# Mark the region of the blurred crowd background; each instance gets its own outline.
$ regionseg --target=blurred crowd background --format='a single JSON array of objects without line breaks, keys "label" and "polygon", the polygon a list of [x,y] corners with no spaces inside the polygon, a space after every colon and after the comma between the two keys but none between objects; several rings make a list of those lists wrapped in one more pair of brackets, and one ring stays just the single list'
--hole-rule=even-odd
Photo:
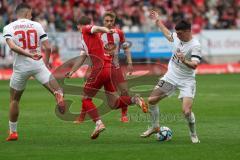
[{"label": "blurred crowd background", "polygon": [[[146,38],[149,34],[158,30],[154,23],[149,18],[149,14],[151,10],[157,10],[159,13],[164,24],[170,29],[174,29],[174,24],[181,18],[187,19],[192,22],[192,30],[200,39],[204,45],[203,49],[205,53],[203,63],[211,63],[213,64],[235,62],[240,62],[239,46],[240,42],[238,37],[240,26],[240,0],[0,0],[0,36],[4,26],[15,20],[16,20],[15,9],[18,4],[22,2],[28,3],[33,9],[33,20],[40,22],[52,41],[53,53],[50,60],[52,66],[58,66],[71,57],[78,54],[77,43],[66,43],[69,42],[74,42],[74,31],[76,31],[76,22],[80,16],[86,15],[92,18],[94,24],[98,25],[102,25],[102,16],[107,11],[113,11],[117,14],[116,25],[126,33],[138,35],[131,39],[135,45],[131,50],[133,61],[142,61],[146,62],[155,61],[161,59],[161,55],[166,55],[165,50],[169,46],[160,38],[156,43],[153,35]],[[12,52],[5,46],[3,37],[0,37],[0,68],[11,68],[13,60]],[[169,60],[169,56],[164,58]]]},{"label": "blurred crowd background", "polygon": [[86,15],[91,16],[95,24],[100,25],[102,20],[101,17],[105,11],[115,11],[117,15],[117,25],[126,32],[147,32],[156,30],[156,28],[153,24],[149,23],[150,19],[148,18],[149,10],[153,9],[158,10],[165,24],[170,28],[174,28],[174,23],[180,18],[187,18],[193,23],[193,33],[199,33],[203,29],[240,29],[240,0],[24,0],[0,0],[0,31],[2,31],[3,27],[16,19],[14,12],[16,5],[22,2],[27,2],[33,7],[33,19],[41,23],[47,32],[66,31],[64,32],[77,30],[74,23],[79,16]]}]

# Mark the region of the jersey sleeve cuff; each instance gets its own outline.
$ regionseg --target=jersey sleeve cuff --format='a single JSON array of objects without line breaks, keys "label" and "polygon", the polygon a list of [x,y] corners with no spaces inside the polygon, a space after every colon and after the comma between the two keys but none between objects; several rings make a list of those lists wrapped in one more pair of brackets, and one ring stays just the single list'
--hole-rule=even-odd
[{"label": "jersey sleeve cuff", "polygon": [[96,30],[96,26],[92,26],[91,30],[89,31],[93,34]]},{"label": "jersey sleeve cuff", "polygon": [[40,36],[40,40],[43,41],[47,40],[48,38],[47,34],[44,34]]},{"label": "jersey sleeve cuff", "polygon": [[190,59],[196,61],[201,62],[201,59],[194,57],[193,57]]},{"label": "jersey sleeve cuff", "polygon": [[7,34],[3,36],[5,39],[9,39],[7,38],[12,39],[12,36],[9,34]]},{"label": "jersey sleeve cuff", "polygon": [[84,50],[81,50],[80,52],[80,56],[87,55],[89,54]]}]

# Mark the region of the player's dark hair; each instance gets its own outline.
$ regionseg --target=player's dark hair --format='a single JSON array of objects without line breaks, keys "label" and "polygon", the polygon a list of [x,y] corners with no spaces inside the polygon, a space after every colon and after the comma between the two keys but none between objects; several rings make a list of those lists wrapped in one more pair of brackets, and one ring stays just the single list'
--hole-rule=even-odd
[{"label": "player's dark hair", "polygon": [[181,20],[176,23],[175,30],[191,30],[191,23],[187,22],[189,21],[183,20]]},{"label": "player's dark hair", "polygon": [[18,13],[24,9],[31,9],[31,8],[28,4],[24,3],[19,4],[16,8],[16,13]]},{"label": "player's dark hair", "polygon": [[108,11],[104,13],[103,18],[107,17],[108,16],[114,19],[116,19],[116,14],[115,13],[111,11]]},{"label": "player's dark hair", "polygon": [[91,24],[91,18],[90,18],[86,16],[81,16],[77,22],[77,24],[82,25],[87,25]]}]

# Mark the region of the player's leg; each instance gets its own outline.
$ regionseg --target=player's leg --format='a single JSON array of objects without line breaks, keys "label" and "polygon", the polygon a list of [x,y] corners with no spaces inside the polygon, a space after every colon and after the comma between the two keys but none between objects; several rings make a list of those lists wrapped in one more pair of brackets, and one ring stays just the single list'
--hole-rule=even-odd
[{"label": "player's leg", "polygon": [[92,103],[92,98],[96,95],[98,91],[103,85],[103,79],[104,81],[102,70],[98,70],[99,74],[95,74],[95,70],[93,73],[92,72],[86,83],[84,87],[83,93],[82,104],[82,108],[79,119],[82,118],[82,122],[83,121],[87,113],[89,115],[91,119],[95,122],[96,126],[94,130],[91,135],[91,139],[96,139],[99,135],[101,132],[105,130],[105,127],[99,115],[97,108],[93,102]]},{"label": "player's leg", "polygon": [[[123,73],[121,69],[122,68],[119,68],[117,74],[118,76],[115,77],[118,79],[114,80],[118,83],[116,84],[118,91],[119,91],[121,96],[129,96],[128,91],[128,87],[127,82],[124,78]],[[128,107],[124,107],[126,108],[122,108],[121,111],[121,122],[126,123],[124,122],[128,122],[127,111],[128,111]]]},{"label": "player's leg", "polygon": [[198,143],[201,141],[198,138],[196,130],[196,125],[195,116],[193,112],[192,113],[192,109],[193,99],[190,97],[183,97],[182,102],[182,110],[185,117],[187,121],[189,127],[190,135],[190,136],[192,143]]},{"label": "player's leg", "polygon": [[118,83],[117,88],[120,92],[120,95],[127,96],[129,96],[128,89],[127,81],[125,81],[121,83]]},{"label": "player's leg", "polygon": [[[81,107],[80,115],[76,117],[76,118],[73,123],[76,124],[80,124],[84,122],[85,118],[87,113],[86,112],[85,107]],[[93,75],[92,70],[92,68],[93,67],[89,66],[88,67],[83,78],[84,82],[89,83],[89,77],[90,79],[96,75],[93,76],[92,73]],[[91,75],[92,77],[90,77]]]},{"label": "player's leg", "polygon": [[80,121],[84,121],[86,115],[88,114],[93,121],[93,122],[97,122],[96,121],[100,120],[100,116],[99,116],[97,108],[93,102],[92,103],[92,98],[95,96],[99,89],[98,87],[94,88],[94,83],[93,85],[88,83],[86,83],[86,85],[84,87],[82,98],[82,108],[79,119]]},{"label": "player's leg", "polygon": [[[117,84],[117,87],[119,91],[121,96],[129,96],[128,92],[128,88],[127,83],[125,80],[122,82]],[[121,111],[122,111],[121,114],[121,122],[128,122],[127,111],[128,111],[128,107],[124,108],[122,108]]]},{"label": "player's leg", "polygon": [[10,80],[10,102],[9,121],[9,135],[7,139],[5,140],[9,141],[16,140],[18,139],[17,128],[19,112],[19,104],[20,100],[25,88],[26,84],[27,81],[30,76],[30,72],[16,72],[14,71],[12,76]]},{"label": "player's leg", "polygon": [[180,93],[179,97],[182,101],[182,111],[187,122],[189,127],[191,141],[194,143],[198,143],[200,142],[197,135],[196,130],[196,122],[194,113],[192,111],[193,99],[195,95],[196,87],[195,81],[189,81],[191,82],[187,82],[179,86]]},{"label": "player's leg", "polygon": [[154,132],[155,133],[159,131],[159,108],[157,105],[158,102],[175,91],[175,89],[173,85],[168,82],[167,82],[164,80],[160,80],[153,90],[148,99],[149,107],[150,119],[151,123],[151,127],[147,130],[141,134],[141,138],[142,136],[143,138],[151,136]]},{"label": "player's leg", "polygon": [[33,75],[35,79],[39,81],[44,87],[54,95],[56,100],[59,111],[59,112],[63,114],[65,111],[65,105],[63,96],[63,92],[56,79],[55,78],[48,69],[44,66],[39,69],[35,71],[34,75]]},{"label": "player's leg", "polygon": [[[121,96],[129,96],[128,91],[128,89],[127,82],[125,81],[121,83],[118,83],[117,87],[120,92]],[[128,118],[127,114],[128,112],[128,107],[124,108],[122,108],[121,111],[121,122],[125,123],[129,121]]]},{"label": "player's leg", "polygon": [[49,90],[55,97],[55,101],[56,100],[59,112],[63,114],[65,113],[65,109],[66,109],[65,107],[64,96],[62,88],[61,88],[55,78],[52,78],[51,80],[46,83],[43,84],[43,86]]},{"label": "player's leg", "polygon": [[114,67],[113,69],[112,67],[112,77],[111,77],[114,84],[117,88],[120,93],[120,95],[126,96],[130,95],[128,93],[128,87],[127,82],[124,77],[124,75],[120,67],[118,68]]},{"label": "player's leg", "polygon": [[[124,78],[123,73],[121,69],[122,68],[115,68],[115,72],[113,68],[113,77],[112,77],[114,84],[117,88],[120,93],[121,96],[129,96],[128,91],[128,87],[127,82]],[[121,119],[120,119],[122,123],[128,122],[127,111],[128,111],[128,107],[123,107],[125,108],[121,108]]]},{"label": "player's leg", "polygon": [[128,96],[119,96],[117,92],[116,92],[114,88],[115,88],[114,85],[108,82],[104,84],[105,93],[108,101],[109,106],[113,109],[124,109],[128,107],[129,105],[136,104],[141,108],[144,113],[147,113],[148,111],[148,106],[143,99],[143,98],[138,95],[132,96],[134,97]]},{"label": "player's leg", "polygon": [[85,94],[84,93],[82,100],[82,110],[80,114],[80,118],[84,118],[82,120],[83,122],[86,115],[87,113],[96,125],[94,130],[91,135],[91,139],[96,139],[99,135],[101,132],[105,130],[105,127],[99,115],[97,108],[93,102],[92,103],[92,98]]},{"label": "player's leg", "polygon": [[10,88],[10,103],[9,120],[9,135],[6,140],[9,141],[17,140],[18,139],[17,128],[18,119],[19,113],[19,102],[24,91],[25,90],[19,91],[18,91],[12,88]]},{"label": "player's leg", "polygon": [[[114,109],[126,109],[129,105],[136,104],[142,109],[142,111],[146,113],[148,111],[148,107],[143,98],[137,95],[133,96],[135,97],[125,96],[118,96],[114,82],[113,82],[116,77],[115,75],[114,77],[112,71],[111,73],[111,68],[105,68],[104,72],[104,76],[106,80],[104,83],[104,87],[105,91],[108,101],[109,106]],[[115,71],[114,73],[116,73]]]},{"label": "player's leg", "polygon": [[[97,70],[91,70],[91,72],[87,77],[85,85],[83,91],[82,101],[82,105],[80,113],[81,114],[77,117],[76,118],[74,122],[75,124],[79,124],[83,123],[87,114],[87,111],[90,109],[88,105],[87,104],[88,98],[92,98],[91,99],[96,95],[98,91],[102,86],[102,82],[100,81],[104,80],[101,78],[101,74],[98,73],[101,73],[101,69]],[[90,107],[93,106],[91,103]],[[94,116],[93,119],[95,119]],[[91,102],[92,104],[92,99]],[[93,111],[95,110],[94,108]]]},{"label": "player's leg", "polygon": [[156,86],[148,98],[149,110],[151,125],[151,127],[146,130],[146,131],[141,134],[141,137],[145,138],[150,136],[155,133],[159,131],[159,107],[157,105],[158,102],[166,96],[165,94],[160,88]]}]

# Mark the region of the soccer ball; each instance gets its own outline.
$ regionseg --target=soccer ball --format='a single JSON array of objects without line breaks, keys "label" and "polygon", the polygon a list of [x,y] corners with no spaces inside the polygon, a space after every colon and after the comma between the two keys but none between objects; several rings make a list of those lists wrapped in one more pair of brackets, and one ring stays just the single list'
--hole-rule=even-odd
[{"label": "soccer ball", "polygon": [[172,137],[173,133],[172,133],[171,129],[165,126],[161,126],[163,127],[160,127],[160,129],[156,135],[158,141],[168,141],[172,139]]}]

